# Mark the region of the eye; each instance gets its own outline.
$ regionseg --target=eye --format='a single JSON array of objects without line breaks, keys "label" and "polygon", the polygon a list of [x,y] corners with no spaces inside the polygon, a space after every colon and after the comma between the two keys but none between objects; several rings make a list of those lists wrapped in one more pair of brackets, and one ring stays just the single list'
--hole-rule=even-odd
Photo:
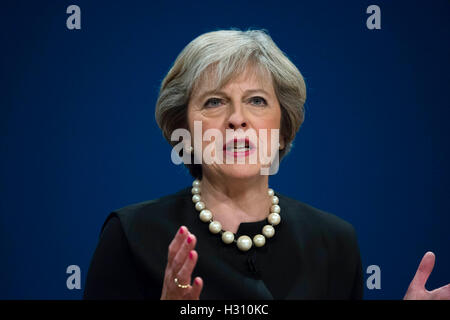
[{"label": "eye", "polygon": [[222,99],[218,98],[209,98],[203,106],[211,108],[218,107],[223,103]]},{"label": "eye", "polygon": [[255,97],[250,98],[250,100],[249,100],[251,104],[258,106],[263,106],[267,105],[267,103],[265,99],[261,97],[257,96]]}]

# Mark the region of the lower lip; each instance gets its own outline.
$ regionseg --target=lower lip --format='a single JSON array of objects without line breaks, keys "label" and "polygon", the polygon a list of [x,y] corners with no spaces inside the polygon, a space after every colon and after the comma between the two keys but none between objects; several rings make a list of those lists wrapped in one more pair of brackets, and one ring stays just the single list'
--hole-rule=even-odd
[{"label": "lower lip", "polygon": [[255,152],[255,148],[250,149],[245,151],[237,151],[239,152],[228,150],[224,150],[225,154],[231,156],[235,157],[233,158],[242,157],[246,157]]}]

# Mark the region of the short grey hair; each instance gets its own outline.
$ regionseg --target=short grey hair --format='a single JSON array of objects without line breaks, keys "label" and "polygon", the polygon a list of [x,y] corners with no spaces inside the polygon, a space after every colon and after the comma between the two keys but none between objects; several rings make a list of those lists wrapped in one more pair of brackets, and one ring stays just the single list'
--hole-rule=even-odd
[{"label": "short grey hair", "polygon": [[[303,77],[300,72],[284,53],[279,49],[265,30],[252,30],[244,31],[232,29],[209,32],[197,37],[186,46],[178,56],[161,85],[155,111],[155,118],[164,136],[172,146],[178,141],[171,141],[171,135],[174,130],[180,128],[188,128],[187,115],[187,109],[191,94],[193,90],[202,78],[213,72],[216,88],[221,88],[232,79],[242,73],[248,65],[256,66],[258,70],[270,75],[281,109],[280,136],[284,137],[285,147],[279,154],[280,160],[289,152],[296,134],[304,120],[304,104],[306,100],[306,87]],[[201,164],[185,164],[194,178],[202,178]]]}]

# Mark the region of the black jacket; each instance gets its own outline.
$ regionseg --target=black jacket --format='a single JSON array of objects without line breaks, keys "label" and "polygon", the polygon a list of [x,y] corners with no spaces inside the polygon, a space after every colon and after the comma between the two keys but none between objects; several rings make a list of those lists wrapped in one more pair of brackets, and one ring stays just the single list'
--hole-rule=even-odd
[{"label": "black jacket", "polygon": [[[209,233],[208,224],[201,221],[192,201],[190,187],[168,196],[124,207],[111,213],[103,225],[99,242],[92,259],[86,281],[84,299],[160,299],[169,244],[181,225],[185,225],[197,238],[196,250],[199,256],[193,275],[202,277],[204,284],[200,299],[361,299],[363,292],[362,266],[355,232],[353,227],[342,219],[301,202],[279,194],[282,221],[275,227],[276,233],[262,248],[253,247],[247,252],[241,252],[234,244],[224,245],[220,236]],[[262,227],[268,223],[264,221],[241,223],[236,235],[245,234],[251,236],[261,232]]]}]

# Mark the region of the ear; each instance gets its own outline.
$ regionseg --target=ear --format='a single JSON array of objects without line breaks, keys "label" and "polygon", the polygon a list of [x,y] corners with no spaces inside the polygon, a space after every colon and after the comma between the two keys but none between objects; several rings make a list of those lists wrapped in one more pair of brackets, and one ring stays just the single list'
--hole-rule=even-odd
[{"label": "ear", "polygon": [[193,147],[190,145],[186,145],[185,143],[184,148],[184,149],[187,153],[191,154],[193,151]]},{"label": "ear", "polygon": [[280,135],[279,148],[279,150],[281,150],[285,149],[285,141],[284,137]]}]

